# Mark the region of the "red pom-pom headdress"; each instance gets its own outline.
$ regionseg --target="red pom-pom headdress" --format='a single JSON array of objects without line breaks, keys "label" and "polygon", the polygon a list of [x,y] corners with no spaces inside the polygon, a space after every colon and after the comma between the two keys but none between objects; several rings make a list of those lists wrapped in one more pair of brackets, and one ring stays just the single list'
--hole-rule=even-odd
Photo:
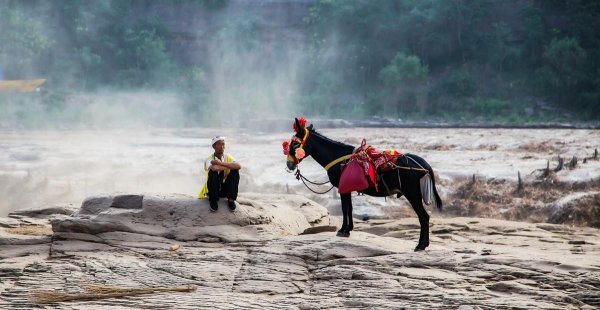
[{"label": "red pom-pom headdress", "polygon": [[297,118],[297,119],[300,124],[300,126],[303,128],[296,128],[296,122],[293,123],[293,128],[295,132],[299,132],[299,130],[305,128],[306,124],[306,119],[302,117]]},{"label": "red pom-pom headdress", "polygon": [[303,159],[305,157],[305,153],[303,149],[304,148],[297,148],[296,151],[296,158],[299,160]]},{"label": "red pom-pom headdress", "polygon": [[284,155],[288,155],[289,153],[289,141],[283,141],[282,145],[283,149],[283,151]]}]

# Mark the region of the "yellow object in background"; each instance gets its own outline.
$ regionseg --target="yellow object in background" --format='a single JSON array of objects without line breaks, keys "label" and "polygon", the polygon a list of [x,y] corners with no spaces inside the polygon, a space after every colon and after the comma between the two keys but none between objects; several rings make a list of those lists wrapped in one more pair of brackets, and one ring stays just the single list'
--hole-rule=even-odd
[{"label": "yellow object in background", "polygon": [[35,80],[0,80],[0,92],[5,91],[30,92],[34,92],[40,86],[45,82],[45,79],[37,79]]}]

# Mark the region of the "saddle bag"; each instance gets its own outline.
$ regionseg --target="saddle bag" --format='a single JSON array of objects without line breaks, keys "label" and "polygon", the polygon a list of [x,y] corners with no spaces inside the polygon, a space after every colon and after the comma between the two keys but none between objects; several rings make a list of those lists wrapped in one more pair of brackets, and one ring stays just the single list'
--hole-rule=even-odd
[{"label": "saddle bag", "polygon": [[361,191],[369,188],[369,182],[365,173],[365,169],[358,160],[350,160],[343,168],[338,186],[338,192],[341,194],[345,194],[350,193],[354,191]]}]

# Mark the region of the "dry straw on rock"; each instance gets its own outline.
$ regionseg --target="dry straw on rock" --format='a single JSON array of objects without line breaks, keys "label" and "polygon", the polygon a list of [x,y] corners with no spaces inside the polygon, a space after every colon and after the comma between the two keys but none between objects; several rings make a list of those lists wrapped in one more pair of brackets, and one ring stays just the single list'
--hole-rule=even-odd
[{"label": "dry straw on rock", "polygon": [[49,291],[37,291],[32,293],[32,298],[35,303],[47,303],[58,302],[94,300],[99,299],[125,297],[165,292],[191,292],[196,290],[194,286],[178,287],[156,288],[128,288],[98,285],[89,285],[84,288],[84,292],[78,293],[72,293]]},{"label": "dry straw on rock", "polygon": [[19,235],[24,235],[39,236],[52,235],[53,232],[51,227],[49,226],[35,225],[21,225],[17,227],[5,228],[5,230],[9,233]]}]

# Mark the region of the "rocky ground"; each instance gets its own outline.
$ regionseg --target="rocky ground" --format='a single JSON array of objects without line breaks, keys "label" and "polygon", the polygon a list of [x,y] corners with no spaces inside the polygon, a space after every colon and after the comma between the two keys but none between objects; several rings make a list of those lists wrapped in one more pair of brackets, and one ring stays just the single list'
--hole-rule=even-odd
[{"label": "rocky ground", "polygon": [[[418,237],[417,219],[359,221],[350,238],[337,238],[331,228],[336,225],[336,218],[328,216],[325,208],[301,196],[262,196],[247,194],[240,198],[237,212],[232,213],[223,206],[215,213],[209,213],[206,201],[183,196],[106,196],[87,199],[79,210],[62,208],[16,212],[0,221],[0,308],[16,309],[293,309],[372,308],[401,309],[594,309],[600,306],[600,235],[598,229],[540,223],[536,224],[477,218],[443,218],[433,214],[431,222],[431,246],[424,252],[412,252]],[[190,292],[156,292],[144,295],[103,298],[82,294],[89,285],[127,289],[152,288],[190,288]],[[69,293],[74,300],[48,303],[41,299],[50,292]]]}]

